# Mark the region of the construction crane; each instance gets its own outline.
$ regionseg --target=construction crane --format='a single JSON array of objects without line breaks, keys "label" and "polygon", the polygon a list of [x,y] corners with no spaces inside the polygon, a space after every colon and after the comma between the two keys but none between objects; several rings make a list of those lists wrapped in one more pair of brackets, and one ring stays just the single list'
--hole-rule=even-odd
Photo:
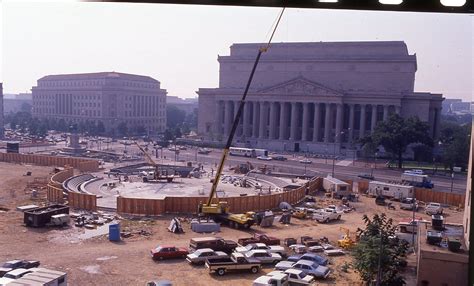
[{"label": "construction crane", "polygon": [[242,226],[248,228],[255,223],[254,217],[255,213],[251,212],[247,212],[246,214],[233,214],[229,213],[229,207],[226,201],[214,200],[217,190],[218,185],[226,159],[229,153],[230,148],[242,114],[245,102],[253,77],[262,54],[268,50],[271,42],[285,9],[284,7],[279,15],[267,45],[259,49],[247,83],[235,117],[225,146],[223,150],[222,156],[219,164],[216,173],[207,202],[205,204],[200,203],[198,207],[198,214],[203,215],[214,216],[218,220],[227,223],[232,227],[238,228]]},{"label": "construction crane", "polygon": [[145,171],[141,173],[143,180],[143,182],[152,182],[165,181],[169,183],[173,181],[174,177],[174,175],[168,175],[166,170],[163,170],[152,158],[143,148],[144,147],[140,146],[137,142],[133,142],[145,156],[145,160],[154,167],[154,171],[150,172],[145,172]]}]

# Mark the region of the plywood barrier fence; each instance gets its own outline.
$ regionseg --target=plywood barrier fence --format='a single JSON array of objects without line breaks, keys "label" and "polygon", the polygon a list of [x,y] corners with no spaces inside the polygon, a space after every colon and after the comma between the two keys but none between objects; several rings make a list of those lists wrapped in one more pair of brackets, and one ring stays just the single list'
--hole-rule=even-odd
[{"label": "plywood barrier fence", "polygon": [[59,172],[58,172],[52,176],[51,177],[47,185],[47,191],[46,196],[47,194],[47,199],[49,202],[58,203],[64,203],[64,194],[63,196],[64,190],[62,184],[65,180],[73,176],[74,172],[73,168],[68,168],[64,170]]},{"label": "plywood barrier fence", "polygon": [[465,195],[458,194],[454,193],[441,192],[437,192],[430,189],[420,188],[415,188],[415,195],[416,199],[425,202],[435,202],[449,205],[454,206],[463,206],[465,203]]},{"label": "plywood barrier fence", "polygon": [[369,185],[369,181],[363,180],[359,181],[358,182],[358,192],[361,193],[366,193],[368,191]]},{"label": "plywood barrier fence", "polygon": [[94,172],[99,170],[99,161],[90,159],[86,159],[70,157],[63,157],[40,155],[21,154],[15,153],[0,153],[0,161],[4,162],[19,163],[24,163],[43,166],[63,166],[68,165],[78,169],[82,172]]},{"label": "plywood barrier fence", "polygon": [[83,209],[91,211],[97,211],[97,197],[94,195],[79,193],[72,192],[68,192],[68,203],[71,208]]},{"label": "plywood barrier fence", "polygon": [[[205,203],[208,197],[167,197],[163,199],[153,199],[131,198],[117,197],[117,212],[120,213],[140,215],[157,215],[167,213],[196,213],[200,202]],[[306,194],[306,186],[301,187],[290,191],[269,195],[233,197],[224,198],[228,203],[231,212],[240,213],[251,211],[262,211],[277,208],[281,202],[287,202],[291,204],[299,202]],[[308,191],[320,190],[322,183],[322,178],[314,178],[308,184]]]},{"label": "plywood barrier fence", "polygon": [[47,199],[49,202],[56,203],[60,203],[60,204],[64,203],[64,198],[62,186],[61,188],[58,188],[52,185],[48,184],[46,189],[47,191]]}]

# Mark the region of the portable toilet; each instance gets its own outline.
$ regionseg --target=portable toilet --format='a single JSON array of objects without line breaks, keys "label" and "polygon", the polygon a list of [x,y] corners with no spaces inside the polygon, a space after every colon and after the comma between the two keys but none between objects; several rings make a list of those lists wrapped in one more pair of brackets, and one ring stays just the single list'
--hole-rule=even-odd
[{"label": "portable toilet", "polygon": [[109,241],[120,241],[120,224],[118,223],[114,223],[109,225]]}]

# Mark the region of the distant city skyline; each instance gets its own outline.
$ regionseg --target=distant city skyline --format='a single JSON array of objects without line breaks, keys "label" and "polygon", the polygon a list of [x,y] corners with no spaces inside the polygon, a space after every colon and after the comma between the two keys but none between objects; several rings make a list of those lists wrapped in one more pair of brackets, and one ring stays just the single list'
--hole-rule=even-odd
[{"label": "distant city skyline", "polygon": [[[218,55],[228,55],[228,49],[234,43],[259,43],[267,41],[271,26],[279,12],[278,8],[200,6],[185,5],[94,3],[43,3],[4,1],[2,5],[2,33],[0,81],[4,82],[4,93],[19,93],[30,92],[38,79],[44,75],[112,71],[150,76],[160,81],[171,97],[194,98],[199,87],[218,87]],[[414,91],[441,93],[447,98],[460,98],[466,101],[472,101],[473,55],[473,18],[468,15],[422,13],[368,12],[298,9],[287,9],[273,42],[364,41],[406,41],[410,55],[416,53],[418,65]]]}]

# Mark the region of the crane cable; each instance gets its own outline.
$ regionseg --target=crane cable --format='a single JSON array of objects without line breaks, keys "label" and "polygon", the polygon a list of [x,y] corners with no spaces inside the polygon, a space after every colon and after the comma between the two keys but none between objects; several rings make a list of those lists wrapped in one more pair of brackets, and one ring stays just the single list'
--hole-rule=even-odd
[{"label": "crane cable", "polygon": [[245,102],[245,100],[258,64],[262,53],[267,51],[270,47],[271,42],[279,24],[285,10],[285,7],[283,7],[278,17],[268,42],[265,47],[260,47],[255,61],[247,82],[244,93],[240,102],[240,104],[230,131],[228,137],[226,144],[224,148],[220,162],[218,167],[216,173],[206,205],[207,206],[211,206],[212,201],[217,191],[217,188],[223,168],[231,146],[236,130],[238,126]]}]

